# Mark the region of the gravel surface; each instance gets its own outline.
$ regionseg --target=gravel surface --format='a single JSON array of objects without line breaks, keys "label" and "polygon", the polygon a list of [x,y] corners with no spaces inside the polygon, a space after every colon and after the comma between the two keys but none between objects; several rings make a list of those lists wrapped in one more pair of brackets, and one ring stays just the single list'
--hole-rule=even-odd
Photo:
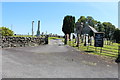
[{"label": "gravel surface", "polygon": [[118,78],[118,66],[115,62],[107,61],[104,59],[98,56],[87,54],[82,53],[81,51],[77,51],[77,50],[73,48],[68,46],[64,46],[61,40],[50,40],[48,45],[44,45],[33,47],[12,48],[6,48],[2,50],[2,77],[5,78]]}]

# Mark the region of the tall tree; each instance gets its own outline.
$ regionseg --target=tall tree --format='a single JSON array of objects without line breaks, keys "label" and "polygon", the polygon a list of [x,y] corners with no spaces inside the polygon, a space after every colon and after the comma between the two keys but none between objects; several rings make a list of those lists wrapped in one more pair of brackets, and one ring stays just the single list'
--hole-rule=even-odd
[{"label": "tall tree", "polygon": [[[74,33],[75,21],[75,17],[74,16],[70,16],[68,15],[64,17],[62,30],[66,37],[68,37],[67,35],[69,35],[69,39],[70,39],[71,33]],[[64,39],[67,40],[66,38]],[[66,42],[65,43],[66,45]]]}]

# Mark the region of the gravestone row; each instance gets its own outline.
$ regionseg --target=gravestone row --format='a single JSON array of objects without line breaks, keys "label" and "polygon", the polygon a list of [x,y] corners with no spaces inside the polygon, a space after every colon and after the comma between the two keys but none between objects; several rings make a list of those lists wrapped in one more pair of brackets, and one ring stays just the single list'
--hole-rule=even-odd
[{"label": "gravestone row", "polygon": [[37,46],[41,44],[45,44],[45,38],[35,37],[12,37],[6,36],[8,37],[1,37],[2,40],[0,41],[2,41],[0,45],[2,48],[9,47],[19,47],[32,46]]}]

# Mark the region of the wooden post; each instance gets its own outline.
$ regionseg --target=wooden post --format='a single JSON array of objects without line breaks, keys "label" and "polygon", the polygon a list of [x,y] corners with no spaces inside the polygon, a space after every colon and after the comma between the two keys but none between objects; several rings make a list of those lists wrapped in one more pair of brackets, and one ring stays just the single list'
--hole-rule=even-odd
[{"label": "wooden post", "polygon": [[72,40],[73,46],[74,48],[74,34]]},{"label": "wooden post", "polygon": [[84,46],[86,46],[86,33],[85,36]]},{"label": "wooden post", "polygon": [[69,46],[71,46],[71,42],[69,38],[68,42],[69,40]]},{"label": "wooden post", "polygon": [[120,42],[118,45],[118,56],[115,62],[120,63]]},{"label": "wooden post", "polygon": [[89,46],[89,45],[88,43],[87,50],[88,52]]},{"label": "wooden post", "polygon": [[79,34],[77,32],[77,45],[75,46],[79,47]]},{"label": "wooden post", "polygon": [[102,48],[101,46],[100,53],[102,53]]},{"label": "wooden post", "polygon": [[95,47],[95,51],[97,52],[97,47]]},{"label": "wooden post", "polygon": [[64,42],[65,46],[67,43],[67,34],[65,34],[65,38]]}]

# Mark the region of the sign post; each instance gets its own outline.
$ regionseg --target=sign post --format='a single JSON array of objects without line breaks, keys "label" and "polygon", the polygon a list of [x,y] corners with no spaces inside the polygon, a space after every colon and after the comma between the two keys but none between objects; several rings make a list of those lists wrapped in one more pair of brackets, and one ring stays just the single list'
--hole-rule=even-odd
[{"label": "sign post", "polygon": [[102,53],[103,41],[104,33],[102,32],[97,32],[96,34],[95,32],[95,37],[94,46],[97,47],[101,47],[100,53]]}]

